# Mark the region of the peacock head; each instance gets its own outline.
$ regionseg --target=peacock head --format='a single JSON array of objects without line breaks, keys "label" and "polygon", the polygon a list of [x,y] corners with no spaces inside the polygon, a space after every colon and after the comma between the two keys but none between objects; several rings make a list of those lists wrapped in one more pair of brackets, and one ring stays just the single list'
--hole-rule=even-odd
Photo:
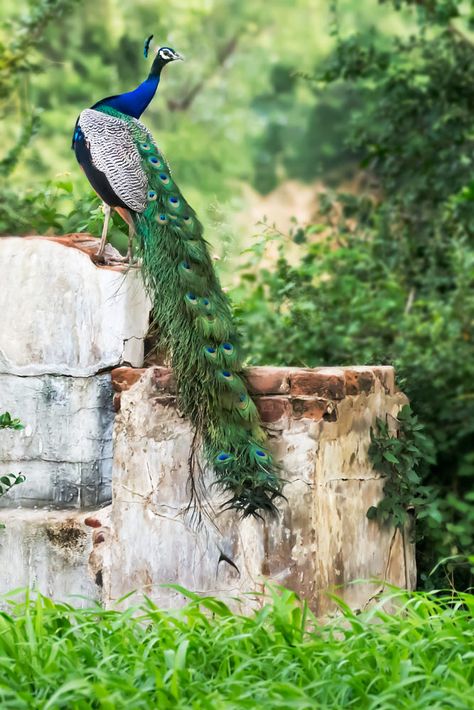
[{"label": "peacock head", "polygon": [[156,57],[155,61],[159,60],[164,65],[173,61],[178,60],[183,60],[183,57],[177,52],[173,49],[169,47],[160,47],[156,53]]},{"label": "peacock head", "polygon": [[[164,45],[156,50],[156,55],[152,67],[152,72],[159,72],[167,64],[173,61],[179,60],[183,60],[183,57],[173,49]],[[146,39],[144,46],[144,55],[146,59],[148,56],[151,42],[153,37],[153,34]]]}]

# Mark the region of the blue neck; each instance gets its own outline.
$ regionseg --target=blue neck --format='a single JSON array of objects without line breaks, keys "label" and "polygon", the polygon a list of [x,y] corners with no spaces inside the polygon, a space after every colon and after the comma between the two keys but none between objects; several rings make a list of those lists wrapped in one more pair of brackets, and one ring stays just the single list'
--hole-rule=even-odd
[{"label": "blue neck", "polygon": [[135,90],[101,100],[96,106],[107,106],[138,119],[145,110],[155,95],[160,79],[160,73],[154,75],[150,74],[147,79],[138,86]]}]

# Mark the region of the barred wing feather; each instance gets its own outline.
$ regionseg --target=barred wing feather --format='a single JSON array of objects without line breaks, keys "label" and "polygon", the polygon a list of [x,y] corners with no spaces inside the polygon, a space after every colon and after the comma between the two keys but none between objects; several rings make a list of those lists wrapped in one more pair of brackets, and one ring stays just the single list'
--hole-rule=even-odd
[{"label": "barred wing feather", "polygon": [[83,133],[89,149],[93,165],[105,175],[110,185],[118,197],[132,210],[136,212],[143,212],[147,204],[148,180],[136,142],[129,124],[117,117],[91,109],[85,109],[80,115],[78,123]]}]

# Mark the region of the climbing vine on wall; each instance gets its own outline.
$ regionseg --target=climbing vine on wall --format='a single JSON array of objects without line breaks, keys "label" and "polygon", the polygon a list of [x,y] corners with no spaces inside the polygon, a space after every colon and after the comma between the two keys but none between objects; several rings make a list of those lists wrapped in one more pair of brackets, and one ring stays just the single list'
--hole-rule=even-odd
[{"label": "climbing vine on wall", "polygon": [[367,517],[383,523],[390,523],[399,528],[403,527],[408,519],[410,509],[415,511],[418,516],[422,516],[430,501],[431,489],[423,484],[423,469],[429,464],[434,463],[433,444],[431,440],[424,432],[424,427],[409,405],[405,405],[400,411],[396,419],[389,417],[385,420],[377,418],[376,427],[371,430],[371,443],[369,449],[369,456],[375,470],[385,476],[384,497],[377,506],[371,506],[367,512]]},{"label": "climbing vine on wall", "polygon": [[[25,477],[22,473],[18,474],[11,473],[0,476],[0,497],[4,495],[13,487],[25,481]],[[8,411],[4,413],[0,414],[0,430],[4,429],[21,430],[25,427],[18,418],[13,418]],[[0,524],[0,528],[5,527]]]}]

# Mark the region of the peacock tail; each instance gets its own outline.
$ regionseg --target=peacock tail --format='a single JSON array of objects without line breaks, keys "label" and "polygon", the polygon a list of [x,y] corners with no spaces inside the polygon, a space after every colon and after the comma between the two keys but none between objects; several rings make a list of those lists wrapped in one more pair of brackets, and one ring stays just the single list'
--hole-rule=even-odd
[{"label": "peacock tail", "polygon": [[141,211],[131,211],[137,237],[144,281],[153,303],[152,318],[160,339],[169,354],[177,383],[179,408],[191,421],[201,437],[205,460],[214,468],[218,485],[230,496],[224,505],[241,512],[243,516],[258,515],[260,511],[275,513],[275,499],[281,495],[282,486],[277,467],[266,445],[266,439],[255,404],[249,394],[243,370],[239,339],[234,323],[230,304],[220,285],[203,233],[203,228],[194,210],[186,201],[172,176],[168,165],[149,132],[139,121],[108,106],[99,106],[96,111],[125,122],[139,157],[141,170],[146,179],[146,194]]}]

